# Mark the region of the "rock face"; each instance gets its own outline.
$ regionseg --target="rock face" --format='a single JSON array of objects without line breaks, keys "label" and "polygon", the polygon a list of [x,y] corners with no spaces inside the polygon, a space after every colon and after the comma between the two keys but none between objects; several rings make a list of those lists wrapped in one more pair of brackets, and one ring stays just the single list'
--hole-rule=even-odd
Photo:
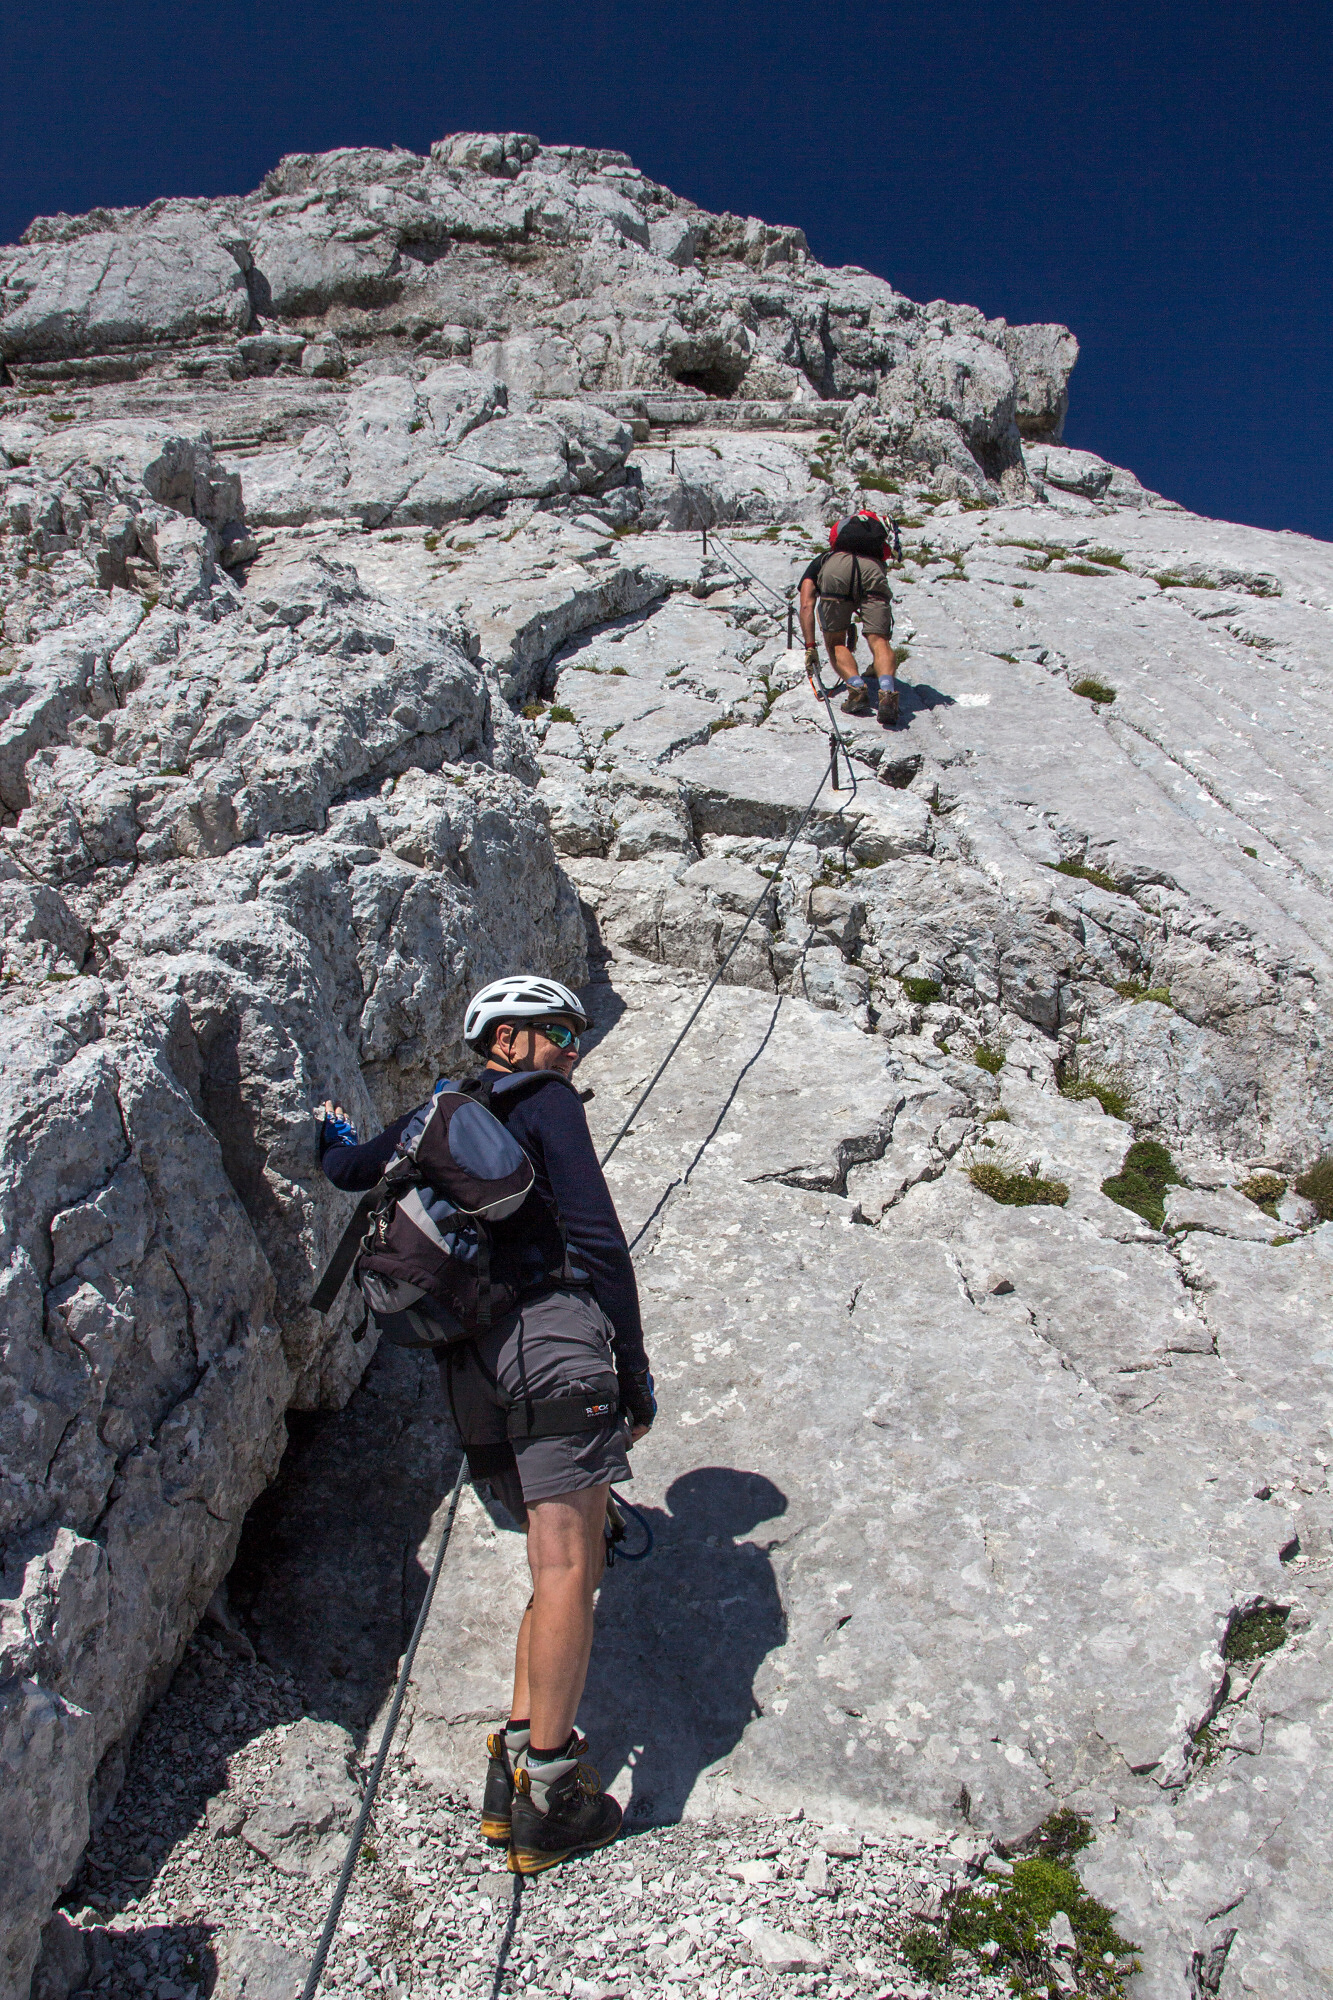
[{"label": "rock face", "polygon": [[[0,261],[0,902],[4,911],[2,1495],[5,1999],[25,2000],[44,1925],[284,1450],[284,1413],[343,1406],[373,1352],[348,1300],[325,1323],[304,1304],[347,1214],[316,1164],[309,1108],[332,1092],[371,1130],[455,1065],[468,992],[520,964],[591,985],[597,1120],[609,1140],[715,969],[725,982],[613,1164],[640,1267],[664,1412],[635,1472],[686,1594],[649,1566],[615,1583],[583,1721],[637,1819],[809,1809],[872,1832],[926,1824],[1015,1842],[1061,1805],[1085,1813],[1099,1836],[1080,1866],[1143,1946],[1144,1993],[1320,1993],[1330,1977],[1327,1937],[1293,1921],[1326,1866],[1330,1228],[1288,1185],[1333,1138],[1327,1020],[1333,862],[1325,750],[1333,564],[1319,544],[1196,519],[1060,436],[1077,344],[1062,327],[1015,328],[814,262],[799,231],[701,213],[610,154],[467,133],[415,155],[358,151],[285,160],[255,197],[40,220]],[[829,518],[861,503],[901,515],[905,558],[893,581],[904,690],[899,728],[851,718],[834,791],[825,720],[787,643],[787,601]],[[405,1752],[424,1780],[458,1794],[475,1783],[478,1728],[503,1702],[503,1665],[474,1634],[526,1591],[516,1542],[469,1501],[452,1557],[454,1609],[424,1644]],[[302,1724],[242,1842],[272,1869],[314,1881],[334,1862],[355,1794],[343,1736]],[[630,1741],[626,1680],[649,1689],[656,1741]],[[791,1939],[758,1924],[752,1953],[770,1971],[795,1963]],[[1242,1662],[1248,1617],[1269,1608],[1280,1644]],[[231,1987],[290,1976],[237,1948]],[[1135,1138],[1165,1150],[1155,1192],[1135,1177]],[[55,1924],[39,1975],[54,1992],[70,1942]],[[365,1584],[326,1555],[331,1602]]]}]

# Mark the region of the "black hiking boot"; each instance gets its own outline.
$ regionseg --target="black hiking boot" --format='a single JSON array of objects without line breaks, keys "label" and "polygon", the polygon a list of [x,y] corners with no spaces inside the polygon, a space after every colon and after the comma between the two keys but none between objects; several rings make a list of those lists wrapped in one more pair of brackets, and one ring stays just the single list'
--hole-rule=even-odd
[{"label": "black hiking boot", "polygon": [[556,1865],[568,1857],[609,1845],[621,1831],[622,1813],[617,1801],[602,1792],[596,1771],[568,1756],[537,1767],[538,1774],[547,1771],[560,1774],[547,1779],[533,1774],[525,1764],[515,1774],[509,1869],[526,1877]]},{"label": "black hiking boot", "polygon": [[898,691],[895,683],[889,682],[880,684],[878,700],[878,719],[881,725],[889,728],[897,724],[899,713],[899,702]]},{"label": "black hiking boot", "polygon": [[[510,1727],[487,1736],[489,1759],[482,1804],[480,1829],[483,1838],[489,1842],[507,1846],[510,1841],[516,1765],[528,1750],[529,1730],[525,1725],[520,1731]],[[571,1755],[582,1756],[587,1750],[586,1738],[576,1734],[571,1749]]]},{"label": "black hiking boot", "polygon": [[480,1830],[483,1838],[489,1842],[507,1845],[510,1839],[514,1790],[514,1771],[504,1731],[496,1731],[487,1736],[489,1759],[482,1804]]}]

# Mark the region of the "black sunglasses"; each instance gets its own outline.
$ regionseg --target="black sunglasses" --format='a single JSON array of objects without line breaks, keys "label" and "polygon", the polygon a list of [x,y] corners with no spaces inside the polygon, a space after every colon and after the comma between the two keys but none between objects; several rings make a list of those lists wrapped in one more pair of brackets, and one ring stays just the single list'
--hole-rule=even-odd
[{"label": "black sunglasses", "polygon": [[563,1052],[572,1049],[578,1051],[580,1044],[580,1035],[561,1023],[557,1022],[537,1023],[537,1030],[558,1049]]}]

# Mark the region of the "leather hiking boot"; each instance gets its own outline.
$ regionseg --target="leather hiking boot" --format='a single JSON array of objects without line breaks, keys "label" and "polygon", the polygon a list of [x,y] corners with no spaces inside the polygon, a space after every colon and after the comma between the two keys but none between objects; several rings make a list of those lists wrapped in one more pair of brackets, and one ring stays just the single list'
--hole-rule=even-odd
[{"label": "leather hiking boot", "polygon": [[[591,1767],[561,1758],[555,1765],[537,1768],[558,1769],[561,1774],[548,1781],[535,1780],[526,1765],[515,1772],[509,1868],[524,1877],[543,1871],[572,1856],[611,1844],[621,1831],[622,1813],[617,1801],[602,1792],[597,1774]],[[544,1795],[544,1811],[534,1796],[534,1790]]]},{"label": "leather hiking boot", "polygon": [[[497,1731],[487,1736],[489,1760],[482,1803],[480,1829],[483,1838],[489,1842],[507,1846],[510,1840],[516,1767],[528,1748],[529,1733],[525,1727],[521,1732]],[[586,1738],[576,1735],[571,1746],[571,1755],[582,1756],[588,1749]]]},{"label": "leather hiking boot", "polygon": [[877,711],[880,724],[887,727],[896,725],[899,714],[899,700],[897,686],[892,683],[882,684],[879,691]]},{"label": "leather hiking boot", "polygon": [[873,712],[867,692],[863,686],[859,688],[851,687],[841,706],[842,712],[851,716],[866,716]]},{"label": "leather hiking boot", "polygon": [[504,1734],[502,1730],[488,1734],[487,1743],[489,1758],[482,1804],[480,1829],[483,1838],[490,1842],[507,1845],[510,1839],[514,1790],[514,1772]]}]

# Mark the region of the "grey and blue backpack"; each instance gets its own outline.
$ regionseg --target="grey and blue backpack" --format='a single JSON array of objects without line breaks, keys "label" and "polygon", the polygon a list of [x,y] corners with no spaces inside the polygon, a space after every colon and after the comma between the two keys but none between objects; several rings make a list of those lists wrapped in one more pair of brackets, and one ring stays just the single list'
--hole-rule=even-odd
[{"label": "grey and blue backpack", "polygon": [[398,1346],[436,1349],[477,1337],[513,1308],[532,1283],[532,1273],[520,1272],[509,1255],[496,1256],[493,1227],[516,1214],[535,1185],[531,1160],[489,1106],[490,1076],[466,1086],[445,1081],[405,1128],[380,1184],[361,1201],[311,1301],[314,1310],[329,1311],[350,1268],[382,1336]]}]

